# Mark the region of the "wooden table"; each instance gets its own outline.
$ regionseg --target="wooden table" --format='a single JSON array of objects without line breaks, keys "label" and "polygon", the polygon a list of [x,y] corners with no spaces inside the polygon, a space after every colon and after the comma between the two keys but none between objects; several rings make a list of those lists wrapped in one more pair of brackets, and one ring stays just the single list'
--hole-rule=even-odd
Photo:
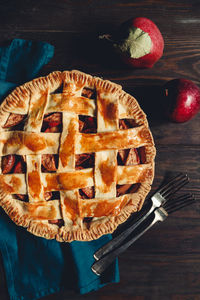
[{"label": "wooden table", "polygon": [[[55,1],[51,0],[35,1],[31,0],[15,1],[0,1],[0,40],[2,44],[14,38],[20,38],[45,41],[55,45],[55,56],[51,61],[42,71],[43,76],[54,70],[63,70],[78,69],[113,81],[122,85],[124,90],[135,96],[147,115],[154,138],[157,150],[155,179],[152,190],[155,190],[169,171],[177,171],[187,172],[192,181],[184,190],[198,194],[200,186],[200,114],[188,123],[182,124],[169,123],[160,113],[162,100],[160,96],[161,86],[170,79],[184,77],[199,84],[200,68],[200,1],[190,0],[163,1],[97,0],[63,0]],[[84,299],[119,300],[151,300],[164,299],[183,300],[200,299],[200,223],[199,206],[195,205],[176,213],[163,223],[154,228],[120,256],[119,263],[121,280],[119,284],[111,284],[98,291],[82,296],[70,292],[65,292],[43,298],[44,300],[69,299],[80,300]],[[122,22],[132,17],[144,16],[153,20],[159,27],[164,37],[165,43],[164,56],[152,69],[142,70],[132,70],[128,69],[112,58],[99,46],[97,35],[112,31]],[[9,300],[2,264],[0,274],[0,300]]]}]

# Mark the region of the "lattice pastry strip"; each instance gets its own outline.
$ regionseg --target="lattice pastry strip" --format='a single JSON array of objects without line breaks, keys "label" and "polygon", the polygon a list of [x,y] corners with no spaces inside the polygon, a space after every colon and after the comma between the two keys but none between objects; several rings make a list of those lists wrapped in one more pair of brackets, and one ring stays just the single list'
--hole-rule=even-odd
[{"label": "lattice pastry strip", "polygon": [[142,183],[144,182],[146,177],[148,177],[152,176],[152,164],[150,163],[146,164],[130,166],[118,166],[117,171],[117,183],[122,185],[123,184]]},{"label": "lattice pastry strip", "polygon": [[[75,153],[76,135],[78,131],[78,116],[73,113],[63,112],[62,118],[63,130],[61,137],[59,153],[59,159],[58,172],[60,172],[59,180],[59,184],[61,183],[64,175],[65,180],[63,182],[67,181],[65,176],[63,172],[70,171],[75,171]],[[73,187],[68,187],[68,190],[58,189],[61,190],[60,194],[61,208],[64,224],[65,226],[70,225],[76,222],[80,215],[79,210],[79,197],[78,188],[74,189]],[[68,172],[68,176],[71,176],[71,172]]]},{"label": "lattice pastry strip", "polygon": [[84,97],[68,97],[62,94],[53,94],[50,96],[50,100],[47,108],[46,113],[61,112],[70,112],[82,115],[94,116],[95,114],[95,110],[96,106],[95,104],[95,100],[91,99],[88,99]]},{"label": "lattice pastry strip", "polygon": [[7,175],[1,174],[0,177],[0,187],[5,193],[10,194],[27,194],[27,187],[26,183],[25,174],[5,174]]},{"label": "lattice pastry strip", "polygon": [[49,101],[49,91],[47,90],[45,91],[41,91],[41,93],[36,94],[32,94],[30,100],[29,108],[28,117],[25,124],[24,129],[25,131],[34,132],[40,132],[42,125],[44,114],[47,104]]},{"label": "lattice pastry strip", "polygon": [[[94,186],[94,180],[93,171],[92,167],[87,169],[84,169],[59,173],[41,173],[40,177],[42,182],[44,186],[44,192],[55,191],[65,191],[84,188],[85,187]],[[146,177],[152,175],[152,164],[148,162],[148,164],[128,166],[117,166],[117,178],[116,182],[119,184],[135,183],[144,182]],[[4,187],[5,192],[12,194],[27,194],[25,174],[5,174],[1,176],[1,183]],[[66,180],[70,178],[70,181]]]},{"label": "lattice pastry strip", "polygon": [[81,206],[82,207],[81,203],[82,199],[80,199],[78,189],[74,190],[66,191],[63,192],[63,191],[60,192],[61,200],[61,206],[62,214],[65,226],[79,225],[82,226],[82,210]]},{"label": "lattice pastry strip", "polygon": [[117,168],[117,151],[115,150],[109,150],[111,151],[107,151],[97,152],[95,155],[95,197],[98,198],[103,198],[103,197],[108,199],[116,196],[116,190]]},{"label": "lattice pastry strip", "polygon": [[[76,140],[76,154],[97,152],[106,150],[117,149],[135,148],[147,145],[148,144],[152,144],[152,139],[147,128],[144,126],[138,126],[140,127],[130,129],[107,132],[103,132],[92,134],[77,133]],[[26,155],[37,153],[40,154],[57,154],[59,149],[60,133],[32,133],[20,131],[6,131],[2,132],[0,142],[0,154],[3,155],[13,154]]]},{"label": "lattice pastry strip", "polygon": [[[69,190],[80,189],[85,187],[94,186],[94,180],[93,171],[92,167],[87,169],[83,169],[74,171],[70,171],[61,173],[42,173],[41,175],[43,179],[42,180],[44,183],[44,190],[47,191]],[[117,166],[117,183],[122,184],[143,182],[146,176],[150,175],[151,170],[152,166],[150,162],[149,164],[129,166]],[[123,171],[125,175],[123,179]],[[70,178],[70,181],[66,180]]]},{"label": "lattice pastry strip", "polygon": [[31,218],[36,221],[44,221],[61,219],[60,206],[60,201],[58,200],[52,200],[45,202],[46,201],[35,203],[37,202],[30,203],[24,202],[17,200],[16,201],[18,210],[22,210],[27,217],[28,218],[32,217]]},{"label": "lattice pastry strip", "polygon": [[56,111],[61,111],[72,112],[81,115],[89,115],[93,116],[95,111],[96,105],[95,101],[81,96],[82,91],[84,86],[84,83],[75,84],[73,81],[66,81],[64,80],[63,92],[61,98],[60,95],[52,95],[50,104],[46,112],[50,111],[49,112],[53,109],[54,113]]},{"label": "lattice pastry strip", "polygon": [[[117,168],[117,151],[113,150],[105,151],[105,148],[104,151],[96,152],[95,155],[95,198],[101,198],[105,197],[109,199],[116,196],[116,190]],[[118,128],[118,121],[119,117],[118,108],[118,100],[115,94],[112,94],[99,91],[97,94],[97,132],[105,132],[116,131]]]},{"label": "lattice pastry strip", "polygon": [[59,155],[59,159],[58,172],[63,172],[69,170],[74,170],[75,168],[75,153],[76,137],[78,130],[78,117],[77,115],[73,113],[63,112],[62,117],[63,130],[60,141]]},{"label": "lattice pastry strip", "polygon": [[114,216],[118,214],[122,206],[126,203],[129,198],[127,195],[126,195],[116,198],[105,199],[105,197],[101,197],[93,199],[82,200],[82,216],[86,218],[90,217],[99,218],[100,218],[107,215],[110,216]]},{"label": "lattice pastry strip", "polygon": [[150,133],[145,126],[138,126],[140,127],[122,130],[107,132],[101,132],[94,134],[88,134],[80,133],[77,135],[76,154],[85,153],[89,153],[113,149],[114,150],[132,148],[137,148],[143,146],[147,144],[152,143],[152,139]]},{"label": "lattice pastry strip", "polygon": [[59,133],[45,133],[41,132],[39,133],[35,133],[23,131],[5,131],[1,133],[0,144],[0,155],[4,155],[15,154],[21,155],[42,154],[57,154],[58,152],[59,146],[59,142],[61,134]]},{"label": "lattice pastry strip", "polygon": [[116,132],[119,126],[118,127],[119,118],[118,99],[115,93],[112,94],[100,91],[98,91],[97,94],[97,132],[108,132],[108,131],[112,132],[112,131]]},{"label": "lattice pastry strip", "polygon": [[89,186],[93,186],[94,184],[93,175],[93,171],[92,167],[87,169],[78,170],[74,171],[70,171],[61,173],[43,173],[41,176],[43,177],[44,183],[44,190],[47,191],[56,191],[73,190],[78,188],[80,189]]},{"label": "lattice pastry strip", "polygon": [[41,155],[27,155],[26,158],[27,168],[27,172],[26,179],[29,198],[29,202],[36,202],[45,201],[44,198],[44,187],[41,176]]}]

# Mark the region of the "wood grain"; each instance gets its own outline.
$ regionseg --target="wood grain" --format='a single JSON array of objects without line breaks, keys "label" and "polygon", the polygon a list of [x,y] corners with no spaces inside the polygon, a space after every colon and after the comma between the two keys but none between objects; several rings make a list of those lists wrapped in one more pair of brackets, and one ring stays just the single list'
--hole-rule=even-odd
[{"label": "wood grain", "polygon": [[[76,69],[111,80],[122,85],[124,90],[135,96],[141,106],[147,115],[154,138],[157,150],[155,170],[155,178],[152,188],[152,192],[160,185],[164,178],[168,176],[173,172],[187,172],[191,179],[189,185],[183,189],[182,193],[189,191],[200,197],[200,114],[190,121],[184,124],[171,123],[165,118],[162,107],[163,99],[163,84],[170,79],[184,77],[192,80],[200,86],[200,37],[199,33],[200,17],[200,1],[192,0],[144,0],[140,1],[122,0],[78,0],[74,1],[66,0],[55,1],[51,0],[36,1],[30,0],[0,0],[0,44],[4,45],[14,38],[20,38],[45,41],[55,45],[55,55],[49,64],[43,68],[41,75],[45,75],[54,70],[65,70]],[[41,299],[46,300],[54,300],[58,299],[69,300],[95,299],[100,300],[170,300],[200,300],[200,209],[198,204],[176,213],[167,220],[153,228],[123,254],[119,257],[120,273],[121,279],[119,284],[111,284],[97,291],[82,296],[70,291],[64,291]],[[159,27],[163,35],[165,43],[164,54],[152,69],[140,70],[129,69],[121,64],[108,45],[99,41],[98,36],[104,33],[111,33],[116,30],[119,24],[130,18],[142,16],[152,19]],[[0,300],[9,300],[2,262],[0,266]]]}]

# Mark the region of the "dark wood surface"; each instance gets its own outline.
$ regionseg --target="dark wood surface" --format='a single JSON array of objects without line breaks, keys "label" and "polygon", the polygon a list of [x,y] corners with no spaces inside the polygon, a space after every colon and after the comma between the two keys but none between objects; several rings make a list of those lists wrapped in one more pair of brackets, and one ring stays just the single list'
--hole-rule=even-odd
[{"label": "dark wood surface", "polygon": [[[155,179],[153,186],[153,191],[157,188],[165,176],[170,172],[187,172],[192,181],[183,191],[190,191],[199,196],[200,184],[200,113],[190,122],[183,124],[176,124],[168,122],[161,114],[161,86],[170,79],[184,77],[192,80],[200,86],[200,36],[199,32],[200,18],[200,1],[196,0],[175,1],[171,0],[138,1],[122,0],[76,0],[72,1],[62,0],[57,1],[47,0],[38,1],[28,0],[18,1],[0,0],[0,43],[4,44],[15,38],[47,41],[55,46],[55,56],[48,65],[43,68],[41,75],[45,75],[54,70],[63,70],[78,69],[91,74],[97,75],[123,85],[124,90],[135,96],[147,115],[155,141],[157,150]],[[159,299],[186,300],[200,300],[200,223],[199,204],[176,213],[163,223],[153,228],[123,254],[119,258],[120,275],[121,279],[119,284],[111,284],[98,291],[82,296],[71,292],[64,292],[43,298],[43,300],[69,299],[80,300],[84,299],[119,300],[155,300]],[[159,27],[163,35],[165,42],[164,56],[152,69],[144,70],[130,70],[120,64],[116,59],[106,55],[106,51],[98,44],[98,35],[112,31],[122,22],[132,17],[144,16],[152,19]],[[0,265],[0,299],[5,300],[9,299],[2,265]]]}]

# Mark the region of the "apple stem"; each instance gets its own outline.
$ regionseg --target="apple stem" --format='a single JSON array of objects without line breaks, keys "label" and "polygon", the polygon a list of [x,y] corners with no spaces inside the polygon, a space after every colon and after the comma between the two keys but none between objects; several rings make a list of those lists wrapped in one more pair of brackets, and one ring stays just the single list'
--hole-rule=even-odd
[{"label": "apple stem", "polygon": [[100,35],[99,38],[101,40],[105,40],[113,43],[115,41],[112,40],[112,36],[109,34],[102,34],[104,35]]}]

